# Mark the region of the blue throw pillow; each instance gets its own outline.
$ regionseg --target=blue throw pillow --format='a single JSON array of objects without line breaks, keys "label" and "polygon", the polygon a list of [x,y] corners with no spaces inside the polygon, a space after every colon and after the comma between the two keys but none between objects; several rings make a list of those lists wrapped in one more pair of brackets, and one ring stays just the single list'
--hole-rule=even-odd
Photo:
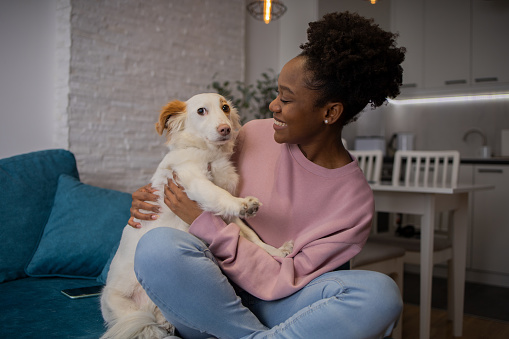
[{"label": "blue throw pillow", "polygon": [[120,244],[120,242],[118,242],[113,248],[112,250],[109,258],[101,273],[97,278],[97,282],[98,282],[104,285],[106,284],[107,278],[111,264],[112,261],[117,251]]},{"label": "blue throw pillow", "polygon": [[29,276],[38,277],[48,277],[53,276],[83,278],[95,278],[99,276],[108,260],[113,247],[119,242],[121,235],[130,215],[131,196],[126,193],[92,186],[82,183],[75,178],[64,174],[59,177],[58,186],[52,210],[36,251],[26,268],[26,272]]}]

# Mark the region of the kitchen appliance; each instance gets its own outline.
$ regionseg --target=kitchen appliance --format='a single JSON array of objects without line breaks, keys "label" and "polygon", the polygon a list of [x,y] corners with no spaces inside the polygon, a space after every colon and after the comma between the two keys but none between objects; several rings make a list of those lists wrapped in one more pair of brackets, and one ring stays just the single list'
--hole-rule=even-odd
[{"label": "kitchen appliance", "polygon": [[357,150],[381,150],[385,157],[386,149],[385,141],[384,137],[380,136],[360,136],[355,138],[354,149]]},{"label": "kitchen appliance", "polygon": [[407,151],[414,150],[414,135],[413,133],[405,132],[400,132],[393,134],[388,144],[388,148],[392,151],[394,152],[398,150]]},{"label": "kitchen appliance", "polygon": [[479,151],[479,156],[482,158],[490,158],[491,156],[491,147],[486,145],[482,145],[484,146],[480,146]]}]

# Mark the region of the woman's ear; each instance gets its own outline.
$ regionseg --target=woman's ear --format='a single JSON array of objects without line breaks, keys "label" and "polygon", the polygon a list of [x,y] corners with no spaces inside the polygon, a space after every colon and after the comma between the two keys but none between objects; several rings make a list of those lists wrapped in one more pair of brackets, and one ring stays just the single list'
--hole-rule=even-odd
[{"label": "woman's ear", "polygon": [[339,120],[343,112],[343,104],[339,102],[335,102],[337,103],[330,103],[326,105],[326,109],[327,109],[324,117],[324,121],[326,120],[329,125],[333,124]]}]

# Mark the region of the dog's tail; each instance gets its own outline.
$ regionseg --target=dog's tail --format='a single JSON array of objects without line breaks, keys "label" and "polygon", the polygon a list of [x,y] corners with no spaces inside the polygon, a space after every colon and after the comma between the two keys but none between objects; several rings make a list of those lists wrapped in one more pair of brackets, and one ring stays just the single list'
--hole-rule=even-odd
[{"label": "dog's tail", "polygon": [[124,317],[123,317],[113,324],[101,338],[102,339],[128,339],[132,338],[147,339],[160,339],[174,334],[174,328],[171,324],[166,323],[167,326],[159,325],[155,316],[152,312],[140,311],[136,311]]}]

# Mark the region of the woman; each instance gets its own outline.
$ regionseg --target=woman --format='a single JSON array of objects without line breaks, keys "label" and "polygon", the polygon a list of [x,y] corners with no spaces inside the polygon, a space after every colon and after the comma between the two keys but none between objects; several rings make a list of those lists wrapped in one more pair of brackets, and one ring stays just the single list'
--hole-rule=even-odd
[{"label": "woman", "polygon": [[[385,275],[366,271],[334,270],[346,263],[360,251],[368,236],[374,209],[373,195],[362,173],[341,142],[342,127],[354,119],[369,102],[374,107],[382,105],[388,97],[398,96],[402,73],[400,65],[404,58],[404,49],[395,47],[395,35],[382,30],[370,20],[347,12],[328,14],[322,19],[309,25],[307,43],[301,46],[303,52],[284,66],[278,80],[278,97],[269,105],[275,119],[251,121],[242,128],[235,157],[241,179],[239,196],[256,196],[264,204],[255,218],[247,220],[263,241],[278,247],[291,238],[295,243],[293,252],[285,258],[273,257],[257,246],[240,237],[238,225],[224,223],[219,217],[203,211],[170,181],[165,191],[165,202],[177,215],[190,224],[190,234],[169,228],[153,229],[141,239],[136,252],[135,268],[138,279],[151,298],[183,338],[349,338],[380,338],[390,333],[401,311],[402,304],[399,290],[392,280]],[[139,208],[157,212],[157,208],[143,201],[156,199],[147,185],[133,194],[131,226],[139,227],[133,218],[148,220],[158,215],[140,213]]]}]

